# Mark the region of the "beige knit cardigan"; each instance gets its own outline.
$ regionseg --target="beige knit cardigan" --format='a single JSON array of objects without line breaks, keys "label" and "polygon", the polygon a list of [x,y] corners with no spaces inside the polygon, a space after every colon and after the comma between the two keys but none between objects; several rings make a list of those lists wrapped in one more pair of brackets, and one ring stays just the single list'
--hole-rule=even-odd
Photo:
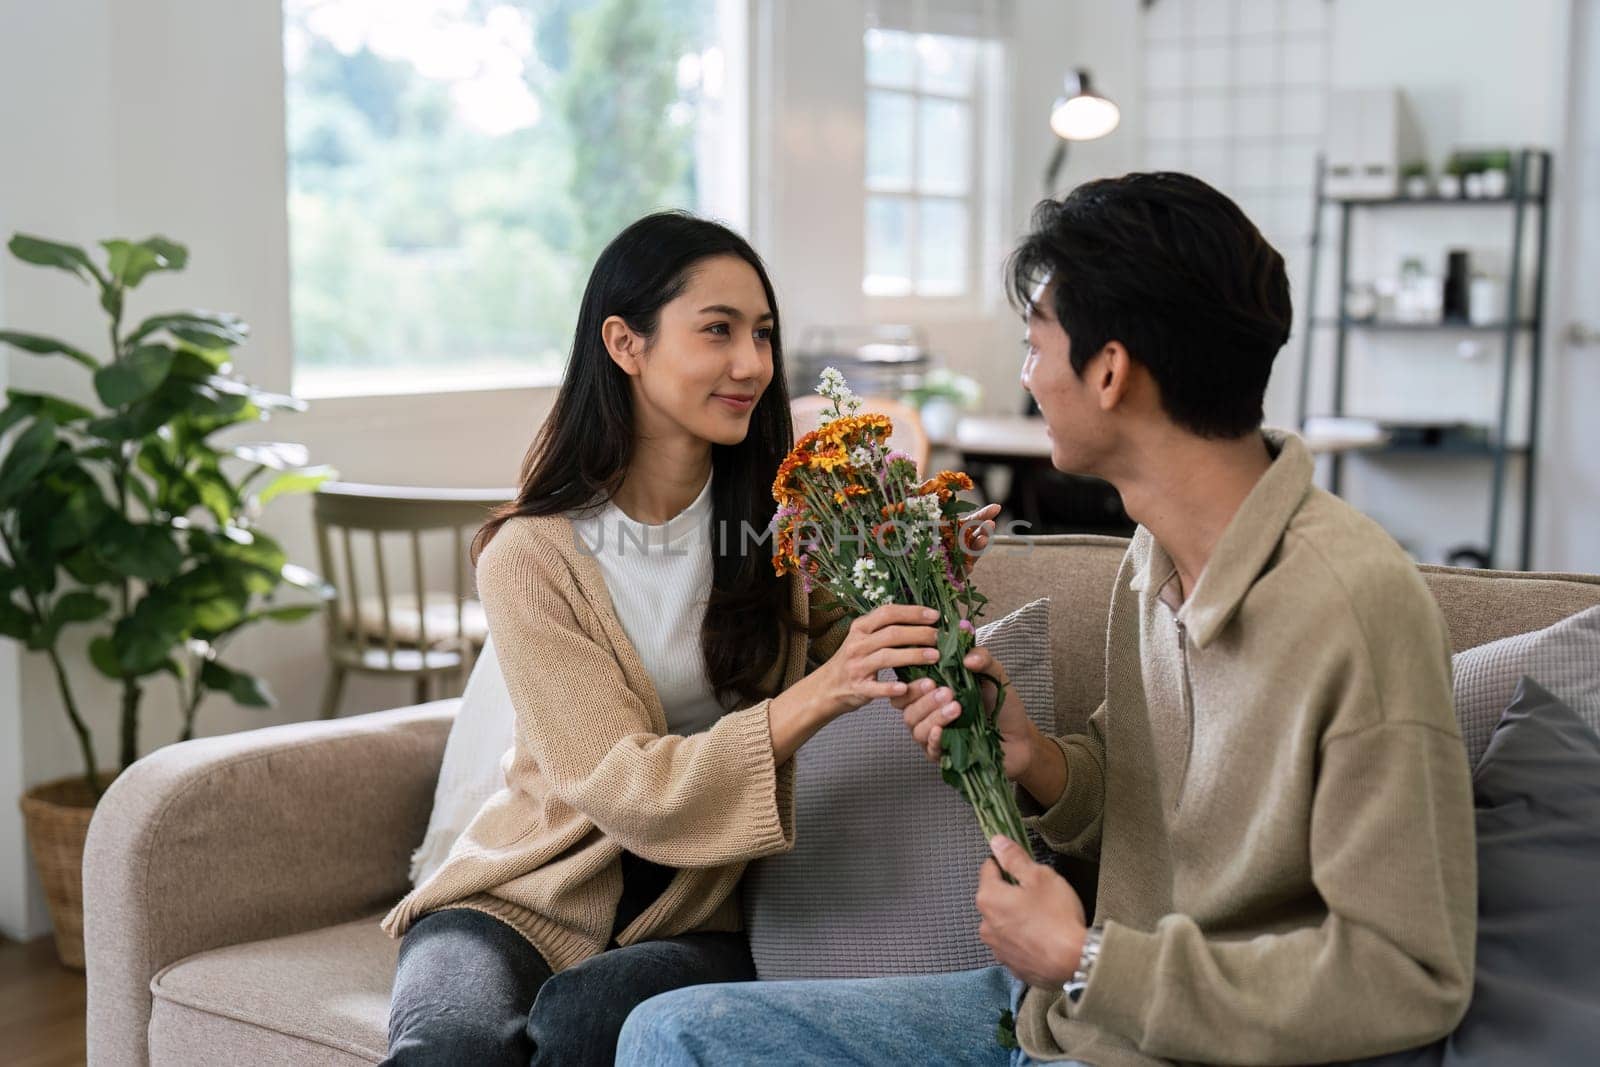
[{"label": "beige knit cardigan", "polygon": [[[697,931],[735,931],[741,927],[735,888],[749,860],[790,850],[794,843],[793,761],[775,767],[766,700],[729,713],[703,734],[671,737],[655,687],[615,612],[598,563],[579,546],[568,518],[518,517],[504,524],[479,558],[478,585],[517,718],[505,789],[488,799],[436,872],[401,899],[381,922],[390,937],[400,937],[420,916],[451,906],[489,912],[522,932],[556,971],[569,967],[607,948],[622,888],[620,857],[624,850],[677,870],[666,890],[615,938],[620,946]],[[840,620],[815,644],[793,632],[765,679],[768,691],[786,690],[806,674],[808,647],[817,662],[842,641],[848,622]],[[799,581],[793,581],[790,598],[795,618],[808,622],[811,608]]]}]

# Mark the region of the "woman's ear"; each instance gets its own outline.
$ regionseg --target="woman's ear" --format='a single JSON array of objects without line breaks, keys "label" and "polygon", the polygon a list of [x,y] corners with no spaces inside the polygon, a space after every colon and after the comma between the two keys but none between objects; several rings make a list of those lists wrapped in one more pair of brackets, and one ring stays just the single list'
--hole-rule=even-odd
[{"label": "woman's ear", "polygon": [[602,340],[612,360],[629,376],[637,376],[641,370],[639,357],[642,351],[642,340],[626,323],[620,316],[613,315],[607,318],[601,325]]}]

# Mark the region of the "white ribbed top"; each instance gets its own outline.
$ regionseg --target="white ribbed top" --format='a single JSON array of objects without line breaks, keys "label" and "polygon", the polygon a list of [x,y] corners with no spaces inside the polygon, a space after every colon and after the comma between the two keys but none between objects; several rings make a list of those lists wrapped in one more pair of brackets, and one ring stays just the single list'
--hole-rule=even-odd
[{"label": "white ribbed top", "polygon": [[710,476],[695,500],[684,510],[664,524],[650,525],[633,520],[611,501],[594,514],[571,516],[580,549],[595,555],[617,614],[658,692],[671,733],[685,736],[708,728],[725,713],[708,680],[699,640],[713,575],[710,522],[713,509]]}]

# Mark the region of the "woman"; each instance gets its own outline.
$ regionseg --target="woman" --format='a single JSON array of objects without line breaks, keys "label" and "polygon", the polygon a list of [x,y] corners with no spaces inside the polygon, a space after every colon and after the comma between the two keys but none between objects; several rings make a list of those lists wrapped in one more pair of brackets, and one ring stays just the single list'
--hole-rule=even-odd
[{"label": "woman", "polygon": [[474,543],[480,592],[518,719],[505,790],[488,800],[439,870],[405,897],[383,921],[391,936],[404,936],[391,1006],[389,1063],[611,1063],[620,1027],[637,1002],[684,985],[755,978],[733,891],[748,861],[793,847],[792,756],[822,725],[876,697],[903,694],[904,684],[876,680],[879,669],[929,661],[933,611],[888,604],[850,625],[813,623],[800,585],[775,577],[766,535],[773,507],[769,487],[792,438],[776,303],[764,266],[747,242],[721,225],[670,212],[633,223],[600,255],[586,289],[565,377],[552,414],[529,453],[518,498],[485,524]]}]

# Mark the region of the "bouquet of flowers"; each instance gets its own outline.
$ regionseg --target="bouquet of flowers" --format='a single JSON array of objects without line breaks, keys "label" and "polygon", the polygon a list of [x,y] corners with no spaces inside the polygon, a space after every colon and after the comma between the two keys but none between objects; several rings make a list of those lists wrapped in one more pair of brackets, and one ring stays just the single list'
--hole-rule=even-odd
[{"label": "bouquet of flowers", "polygon": [[[893,424],[884,414],[860,413],[861,403],[835,368],[824,369],[817,392],[832,402],[818,428],[803,435],[781,465],[772,490],[776,501],[774,564],[779,574],[799,574],[808,593],[819,583],[854,618],[888,602],[932,607],[940,612],[937,664],[897,669],[901,682],[928,677],[950,688],[963,711],[942,730],[941,776],[972,805],[986,840],[1000,833],[1029,848],[1013,792],[1004,775],[1000,735],[982,700],[981,679],[963,664],[975,643],[975,623],[987,600],[968,580],[970,561],[960,516],[972,507],[956,496],[974,485],[965,473],[946,471],[922,482],[911,457],[887,447]],[[994,707],[1002,706],[1005,688],[997,679],[987,678],[997,689]]]}]

